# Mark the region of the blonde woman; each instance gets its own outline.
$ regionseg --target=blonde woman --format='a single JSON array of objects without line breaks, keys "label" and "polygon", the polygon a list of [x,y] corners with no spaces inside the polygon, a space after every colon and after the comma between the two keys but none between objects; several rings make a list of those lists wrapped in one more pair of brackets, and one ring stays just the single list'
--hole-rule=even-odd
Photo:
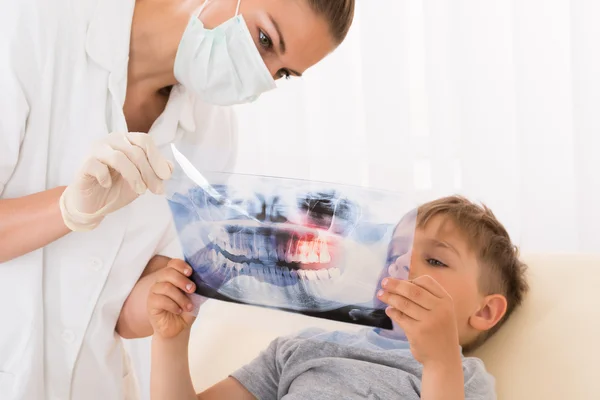
[{"label": "blonde woman", "polygon": [[[0,399],[112,399],[134,398],[130,384],[132,375],[115,329],[122,305],[144,269],[160,269],[175,254],[176,239],[163,192],[163,181],[170,178],[172,166],[166,157],[166,145],[182,135],[197,143],[204,158],[198,162],[214,170],[229,168],[234,161],[236,128],[230,105],[252,101],[274,86],[278,78],[298,76],[332,52],[344,39],[353,19],[354,0],[53,0],[4,1],[0,18],[0,168],[0,306],[3,324],[0,330]],[[126,315],[121,322],[126,332]]]}]

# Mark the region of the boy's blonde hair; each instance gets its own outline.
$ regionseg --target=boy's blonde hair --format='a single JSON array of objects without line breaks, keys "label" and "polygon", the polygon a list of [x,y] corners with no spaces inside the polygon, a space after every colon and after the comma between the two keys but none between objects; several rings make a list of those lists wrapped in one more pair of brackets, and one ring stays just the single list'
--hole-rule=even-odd
[{"label": "boy's blonde hair", "polygon": [[503,295],[507,301],[507,309],[505,314],[496,325],[463,348],[466,353],[480,346],[495,333],[499,330],[515,309],[522,303],[523,299],[529,288],[526,279],[527,266],[520,261],[518,248],[512,244],[509,234],[490,209],[486,206],[476,204],[461,196],[449,196],[419,206],[417,218],[417,227],[424,227],[434,216],[443,215],[451,219],[468,240],[471,248],[475,253],[480,266],[479,288],[484,295],[497,294]]}]

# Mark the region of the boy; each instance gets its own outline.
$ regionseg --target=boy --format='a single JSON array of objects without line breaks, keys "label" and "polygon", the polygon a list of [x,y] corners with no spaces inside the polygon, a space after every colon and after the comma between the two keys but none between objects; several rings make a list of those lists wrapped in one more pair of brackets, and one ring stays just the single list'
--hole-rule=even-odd
[{"label": "boy", "polygon": [[[519,261],[517,252],[504,228],[487,207],[476,205],[463,198],[454,196],[437,200],[419,207],[412,252],[396,248],[406,228],[402,223],[395,229],[389,255],[396,259],[389,269],[390,276],[383,279],[378,298],[388,306],[386,312],[397,328],[401,328],[408,341],[387,338],[384,331],[367,328],[358,333],[307,331],[296,336],[278,338],[252,362],[236,371],[229,377],[200,394],[194,392],[188,368],[188,339],[194,316],[184,311],[191,302],[183,292],[193,292],[193,283],[187,278],[192,270],[183,262],[174,259],[150,290],[148,301],[148,312],[153,329],[151,390],[153,399],[226,399],[230,400],[307,399],[495,399],[494,380],[486,371],[481,361],[461,354],[479,346],[495,333],[521,302],[528,288],[525,279],[525,265]],[[397,279],[397,272],[406,267],[409,261],[410,265],[409,281]]]}]

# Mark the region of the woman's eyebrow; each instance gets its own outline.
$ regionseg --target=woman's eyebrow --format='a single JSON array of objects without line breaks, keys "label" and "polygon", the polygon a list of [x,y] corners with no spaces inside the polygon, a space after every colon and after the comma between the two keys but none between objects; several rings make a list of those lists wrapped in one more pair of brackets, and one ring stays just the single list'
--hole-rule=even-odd
[{"label": "woman's eyebrow", "polygon": [[[285,41],[278,24],[275,20],[271,15],[267,13],[267,15],[269,19],[273,25],[278,35],[279,39],[278,47],[279,47],[280,54],[285,54],[286,50],[286,46]],[[298,77],[302,77],[302,74],[298,72],[291,69],[288,69],[291,74],[294,75]]]},{"label": "woman's eyebrow", "polygon": [[286,50],[286,46],[285,41],[278,24],[273,18],[270,14],[267,14],[269,19],[273,25],[274,26],[279,38],[279,46],[280,52],[281,54],[285,54]]}]

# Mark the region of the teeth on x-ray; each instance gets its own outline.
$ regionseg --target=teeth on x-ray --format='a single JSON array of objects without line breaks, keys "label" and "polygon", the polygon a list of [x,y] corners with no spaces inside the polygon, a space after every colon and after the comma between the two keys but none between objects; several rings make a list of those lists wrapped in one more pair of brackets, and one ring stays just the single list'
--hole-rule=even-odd
[{"label": "teeth on x-ray", "polygon": [[338,278],[341,274],[339,269],[337,268],[331,268],[333,269],[329,269],[328,271],[330,278],[335,279],[333,278]]},{"label": "teeth on x-ray", "polygon": [[319,279],[320,280],[326,280],[330,279],[329,272],[328,274],[327,270],[320,270],[316,272]]},{"label": "teeth on x-ray", "polygon": [[282,259],[288,263],[296,262],[295,255],[296,250],[297,246],[294,246],[294,241],[290,240],[288,243],[287,249],[284,248],[284,259]]},{"label": "teeth on x-ray", "polygon": [[221,253],[213,249],[203,253],[199,260],[206,264],[211,264],[217,269],[223,269],[234,270],[235,272],[222,271],[221,273],[232,273],[237,276],[249,274],[262,281],[267,277],[278,281],[285,279],[295,281],[299,279],[307,281],[326,281],[331,279],[341,277],[341,272],[337,267],[314,270],[308,269],[301,269],[295,270],[287,267],[274,265],[266,265],[259,262],[243,262],[239,263],[231,260]]},{"label": "teeth on x-ray", "polygon": [[267,251],[265,247],[259,247],[258,250],[258,256],[257,258],[262,261],[267,261],[269,260]]},{"label": "teeth on x-ray", "polygon": [[331,256],[327,242],[318,238],[302,238],[296,235],[292,235],[287,238],[280,238],[280,241],[274,236],[269,235],[265,236],[259,233],[240,231],[229,233],[224,229],[220,229],[215,232],[209,233],[208,237],[210,241],[216,245],[218,249],[236,257],[244,257],[250,260],[258,260],[263,261],[310,264],[326,264],[331,262]]},{"label": "teeth on x-ray", "polygon": [[205,258],[204,262],[212,262],[212,260],[215,260],[216,263],[217,259],[217,252],[214,250],[210,250],[212,251],[209,251]]}]

